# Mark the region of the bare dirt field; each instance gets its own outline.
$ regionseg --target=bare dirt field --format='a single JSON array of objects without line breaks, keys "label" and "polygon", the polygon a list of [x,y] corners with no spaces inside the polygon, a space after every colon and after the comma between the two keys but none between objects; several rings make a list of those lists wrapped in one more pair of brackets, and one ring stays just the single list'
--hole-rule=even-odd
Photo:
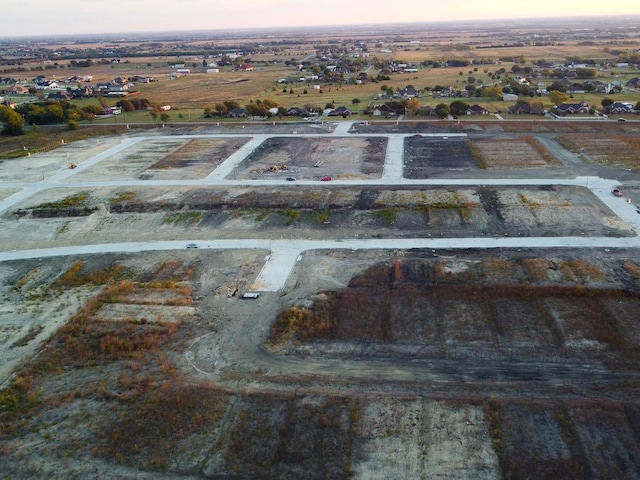
[{"label": "bare dirt field", "polygon": [[[322,249],[302,253],[281,291],[262,292],[258,299],[242,299],[269,258],[270,249],[191,249],[131,254],[77,255],[0,263],[0,476],[11,478],[348,478],[371,479],[406,478],[640,478],[640,354],[640,263],[633,248],[496,248],[490,239],[517,237],[631,238],[637,233],[586,186],[548,185],[385,185],[381,176],[387,138],[296,137],[289,127],[274,127],[291,136],[268,139],[235,173],[249,179],[260,165],[285,164],[299,179],[314,179],[318,159],[345,178],[381,178],[378,185],[283,183],[279,185],[195,184],[248,142],[251,126],[224,129],[237,135],[212,139],[172,136],[164,129],[83,171],[69,172],[67,161],[83,163],[124,138],[95,140],[24,158],[26,180],[21,180],[19,163],[0,164],[6,199],[11,182],[28,182],[34,193],[1,215],[1,250],[108,243],[177,240],[205,242],[217,239],[320,239],[475,238],[489,249]],[[489,168],[508,178],[510,170],[553,169],[553,160],[525,133],[518,137],[497,132],[493,149],[485,131],[474,139],[408,137],[405,146],[405,172],[445,175],[450,167],[482,172],[472,148],[478,144]],[[144,179],[190,180],[184,184],[154,185]],[[519,154],[512,165],[503,163],[513,147]],[[59,175],[64,184],[36,183]],[[573,175],[581,173],[579,158],[572,158]],[[73,183],[107,180],[97,188]],[[292,173],[259,173],[268,180]]]},{"label": "bare dirt field", "polygon": [[318,180],[326,176],[330,176],[335,179],[358,179],[381,178],[386,149],[386,139],[361,137],[347,138],[293,138],[271,138],[267,140],[246,159],[235,174],[235,178],[251,178],[268,179],[292,176],[300,180]]}]

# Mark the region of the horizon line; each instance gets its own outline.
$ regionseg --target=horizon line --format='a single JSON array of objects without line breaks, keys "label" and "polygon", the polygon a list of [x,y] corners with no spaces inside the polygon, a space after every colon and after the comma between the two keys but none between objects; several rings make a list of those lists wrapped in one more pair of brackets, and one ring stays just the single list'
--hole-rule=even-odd
[{"label": "horizon line", "polygon": [[509,17],[501,18],[470,19],[415,21],[372,23],[342,23],[310,25],[283,25],[279,26],[257,27],[200,28],[167,30],[165,29],[110,32],[58,33],[44,34],[0,35],[0,40],[59,38],[98,37],[107,38],[126,35],[145,35],[168,36],[178,34],[214,33],[243,32],[285,32],[293,30],[299,31],[306,29],[310,30],[317,29],[323,30],[332,29],[339,29],[347,27],[374,27],[378,28],[408,26],[437,25],[450,24],[451,26],[472,23],[487,25],[506,22],[547,21],[561,21],[623,18],[627,20],[640,17],[640,13],[634,14],[602,14],[586,15]]}]

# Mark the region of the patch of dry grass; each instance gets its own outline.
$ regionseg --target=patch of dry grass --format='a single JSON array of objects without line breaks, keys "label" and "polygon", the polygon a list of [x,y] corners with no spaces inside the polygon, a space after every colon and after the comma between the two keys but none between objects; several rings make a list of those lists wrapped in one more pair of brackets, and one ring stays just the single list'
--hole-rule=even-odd
[{"label": "patch of dry grass", "polygon": [[470,142],[482,168],[492,169],[513,168],[539,168],[558,163],[557,159],[540,144],[535,138],[528,136],[524,136],[511,139],[502,139],[494,138],[490,140],[476,140]]},{"label": "patch of dry grass", "polygon": [[618,166],[635,170],[640,169],[640,157],[636,154],[640,148],[640,140],[635,136],[631,136],[616,134],[613,133],[606,136],[577,134],[560,136],[557,140],[566,148],[577,153],[587,162],[596,162],[603,165]]}]

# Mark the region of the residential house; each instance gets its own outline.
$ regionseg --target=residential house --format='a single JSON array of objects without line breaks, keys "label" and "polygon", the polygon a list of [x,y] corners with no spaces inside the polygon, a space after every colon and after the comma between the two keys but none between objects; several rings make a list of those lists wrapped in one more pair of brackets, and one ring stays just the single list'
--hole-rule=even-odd
[{"label": "residential house", "polygon": [[507,110],[509,114],[517,114],[515,115],[524,114],[533,114],[538,115],[542,113],[540,109],[531,105],[527,103],[519,103],[509,107]]},{"label": "residential house", "polygon": [[288,108],[286,115],[289,116],[297,116],[301,117],[307,115],[307,113],[304,109],[297,107],[293,107],[289,109]]},{"label": "residential house", "polygon": [[375,116],[381,116],[396,115],[396,113],[394,109],[386,104],[384,104],[374,109],[373,114]]},{"label": "residential house", "polygon": [[9,94],[18,94],[20,95],[29,93],[29,89],[21,85],[15,84],[5,90],[4,89],[4,93]]},{"label": "residential house", "polygon": [[467,115],[487,115],[490,113],[488,109],[477,104],[475,104],[465,111],[466,116]]},{"label": "residential house", "polygon": [[92,86],[84,85],[82,86],[71,90],[75,97],[88,97],[92,95],[93,94],[93,90]]},{"label": "residential house", "polygon": [[413,86],[409,85],[405,87],[405,88],[398,91],[397,95],[402,98],[407,98],[418,97],[419,93]]},{"label": "residential house", "polygon": [[419,108],[416,112],[418,116],[437,116],[437,113],[434,107],[427,105]]},{"label": "residential house", "polygon": [[253,71],[254,69],[252,65],[250,64],[241,64],[243,65],[239,65],[234,69],[237,71],[247,72],[248,71]]},{"label": "residential house", "polygon": [[556,110],[562,113],[569,114],[579,114],[589,113],[590,108],[587,102],[584,101],[579,103],[565,103],[560,105],[556,107]]},{"label": "residential house", "polygon": [[243,108],[235,108],[228,112],[227,116],[233,118],[245,118],[247,117],[247,113],[245,109]]},{"label": "residential house", "polygon": [[35,88],[39,90],[52,89],[56,89],[60,88],[60,86],[57,82],[53,81],[43,81],[37,84],[36,83]]},{"label": "residential house", "polygon": [[634,77],[625,83],[625,86],[629,88],[640,88],[640,78],[636,77]]},{"label": "residential house", "polygon": [[48,94],[46,98],[47,100],[58,101],[68,101],[73,100],[74,96],[71,92],[65,91],[59,91],[57,92],[53,92]]},{"label": "residential house", "polygon": [[348,108],[344,106],[340,106],[328,113],[328,116],[342,116],[344,117],[352,115],[354,112]]},{"label": "residential house", "polygon": [[597,80],[586,80],[583,85],[586,87],[586,86],[591,85],[595,88],[595,92],[598,93],[610,93],[612,89],[612,85],[611,84],[607,84],[601,81]]},{"label": "residential house", "polygon": [[604,109],[607,114],[631,114],[635,112],[634,105],[630,102],[615,102]]}]

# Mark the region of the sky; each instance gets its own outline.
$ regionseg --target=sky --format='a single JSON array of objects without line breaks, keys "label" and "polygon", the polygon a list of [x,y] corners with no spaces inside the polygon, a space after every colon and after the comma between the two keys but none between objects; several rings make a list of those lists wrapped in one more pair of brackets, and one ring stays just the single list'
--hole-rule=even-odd
[{"label": "sky", "polygon": [[120,33],[154,31],[175,31],[327,25],[374,24],[493,19],[620,15],[640,15],[640,2],[636,0],[616,0],[612,2],[589,0],[537,0],[533,2],[520,2],[512,0],[446,0],[442,1],[416,0],[391,1],[387,0],[131,0],[120,2],[109,0],[66,0],[60,2],[41,0],[22,0],[0,10],[0,37],[86,34],[91,33]]}]

